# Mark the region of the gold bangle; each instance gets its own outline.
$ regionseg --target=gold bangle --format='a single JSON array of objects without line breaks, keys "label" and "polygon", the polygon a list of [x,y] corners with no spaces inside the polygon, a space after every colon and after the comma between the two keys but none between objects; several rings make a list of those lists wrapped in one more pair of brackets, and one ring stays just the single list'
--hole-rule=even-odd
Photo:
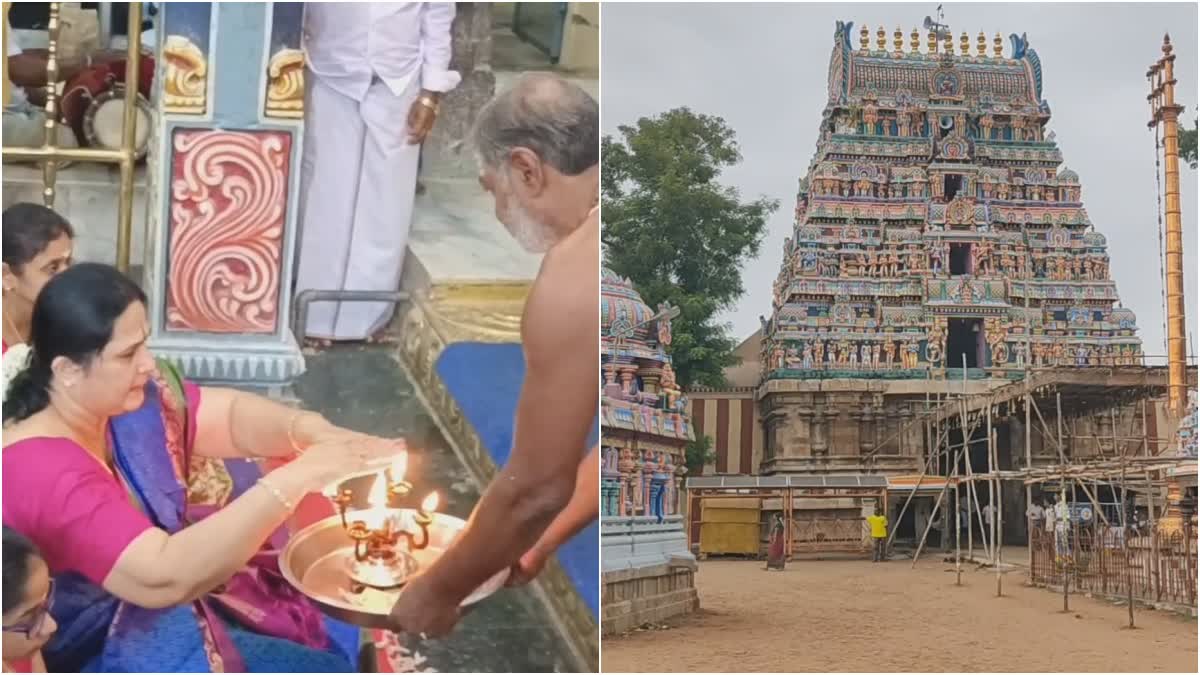
[{"label": "gold bangle", "polygon": [[294,412],[289,421],[287,429],[287,438],[293,450],[298,454],[302,454],[305,449],[301,448],[294,435],[294,429],[295,423],[306,411],[301,410]]},{"label": "gold bangle", "polygon": [[439,111],[439,105],[432,97],[426,96],[419,96],[417,102],[431,110],[436,115]]},{"label": "gold bangle", "polygon": [[269,491],[272,496],[284,506],[288,512],[294,511],[295,505],[272,483],[268,480],[266,476],[262,476],[257,482]]}]

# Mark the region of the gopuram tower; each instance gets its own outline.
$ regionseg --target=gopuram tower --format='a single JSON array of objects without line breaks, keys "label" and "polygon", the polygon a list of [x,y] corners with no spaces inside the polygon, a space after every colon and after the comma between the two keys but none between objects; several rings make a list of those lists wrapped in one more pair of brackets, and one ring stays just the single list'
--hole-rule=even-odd
[{"label": "gopuram tower", "polygon": [[1011,35],[1008,55],[1000,38],[962,34],[956,47],[951,32],[930,33],[927,51],[921,52],[921,34],[912,30],[907,50],[902,32],[852,33],[852,23],[838,22],[829,67],[827,98],[816,154],[799,184],[793,235],[785,241],[782,265],[774,286],[772,314],[762,327],[758,404],[764,435],[759,474],[858,473],[912,474],[921,471],[926,440],[920,424],[911,424],[930,395],[979,392],[1022,377],[1030,367],[1141,365],[1141,349],[1133,313],[1119,304],[1104,236],[1095,230],[1083,206],[1078,175],[1066,167],[1048,125],[1051,109],[1042,96],[1042,64],[1024,36]]}]

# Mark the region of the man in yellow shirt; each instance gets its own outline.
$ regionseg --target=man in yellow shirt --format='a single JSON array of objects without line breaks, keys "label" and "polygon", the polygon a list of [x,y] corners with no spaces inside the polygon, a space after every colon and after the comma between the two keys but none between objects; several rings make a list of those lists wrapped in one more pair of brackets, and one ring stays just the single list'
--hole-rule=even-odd
[{"label": "man in yellow shirt", "polygon": [[882,508],[877,506],[873,515],[866,518],[870,528],[873,545],[873,562],[880,562],[884,560],[887,535],[887,527],[888,523],[887,518],[883,513]]}]

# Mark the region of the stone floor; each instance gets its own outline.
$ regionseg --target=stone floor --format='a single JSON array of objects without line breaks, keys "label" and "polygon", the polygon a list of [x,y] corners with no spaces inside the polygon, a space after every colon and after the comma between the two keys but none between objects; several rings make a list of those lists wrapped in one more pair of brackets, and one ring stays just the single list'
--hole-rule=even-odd
[{"label": "stone floor", "polygon": [[[304,407],[320,412],[336,424],[380,436],[407,436],[414,451],[408,473],[426,485],[439,486],[445,498],[442,511],[466,519],[479,498],[479,489],[431,421],[387,346],[346,346],[308,355],[308,372],[295,383],[291,393]],[[449,639],[423,641],[415,637],[401,636],[402,645],[426,659],[423,667],[443,672],[560,672],[573,670],[572,656],[545,609],[528,589],[504,589],[469,613]]]}]

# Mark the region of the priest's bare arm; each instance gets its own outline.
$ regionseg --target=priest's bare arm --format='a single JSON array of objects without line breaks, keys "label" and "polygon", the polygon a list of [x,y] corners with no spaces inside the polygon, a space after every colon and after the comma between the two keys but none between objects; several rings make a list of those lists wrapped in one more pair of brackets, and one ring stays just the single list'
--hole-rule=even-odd
[{"label": "priest's bare arm", "polygon": [[443,598],[461,600],[493,575],[517,562],[538,540],[573,497],[589,431],[597,415],[599,384],[598,352],[599,320],[598,218],[593,214],[585,224],[548,253],[528,298],[522,322],[522,335],[527,369],[518,404],[511,458],[486,490],[459,540],[424,575],[430,590]]}]

